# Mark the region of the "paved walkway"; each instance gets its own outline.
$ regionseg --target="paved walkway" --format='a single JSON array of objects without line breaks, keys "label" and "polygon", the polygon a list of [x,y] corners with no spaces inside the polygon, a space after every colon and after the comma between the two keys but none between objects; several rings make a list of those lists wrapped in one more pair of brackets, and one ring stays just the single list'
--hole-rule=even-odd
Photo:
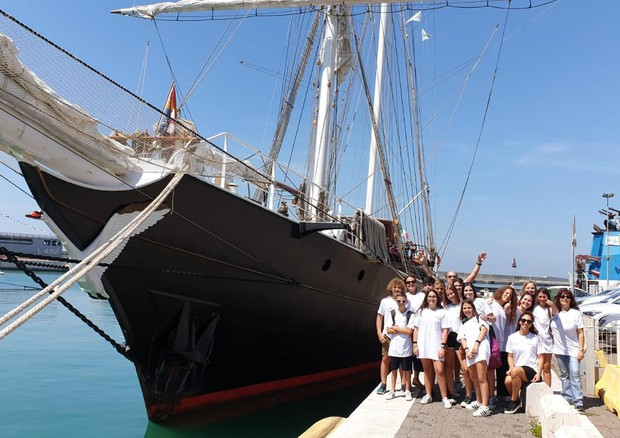
[{"label": "paved walkway", "polygon": [[[465,409],[458,405],[450,409],[445,409],[439,400],[427,405],[420,405],[421,395],[419,391],[414,392],[414,403],[405,401],[403,393],[397,392],[398,397],[388,401],[385,396],[376,395],[374,390],[359,407],[329,435],[329,438],[349,438],[353,437],[392,438],[429,438],[437,436],[444,438],[455,438],[475,436],[477,438],[493,438],[532,437],[531,428],[535,419],[522,412],[514,414],[503,414],[504,404],[500,401],[497,408],[491,416],[479,418],[472,416],[472,410]],[[590,397],[584,399],[586,413],[579,416],[582,423],[582,429],[591,437],[620,437],[620,419],[606,408],[598,398]],[[559,394],[560,382],[555,373],[552,388]]]},{"label": "paved walkway", "polygon": [[503,405],[501,401],[492,415],[488,417],[472,417],[473,411],[463,408],[458,404],[451,409],[446,409],[439,400],[427,405],[422,405],[416,399],[395,437],[399,438],[440,436],[444,438],[451,438],[475,436],[476,438],[497,437],[525,437],[532,438],[530,422],[535,420],[524,413],[508,414],[503,414]]}]

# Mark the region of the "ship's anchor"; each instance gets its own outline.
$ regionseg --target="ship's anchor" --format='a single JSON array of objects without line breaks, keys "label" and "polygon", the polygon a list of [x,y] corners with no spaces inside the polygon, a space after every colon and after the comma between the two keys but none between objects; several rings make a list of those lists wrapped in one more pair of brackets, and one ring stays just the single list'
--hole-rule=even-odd
[{"label": "ship's anchor", "polygon": [[173,347],[173,352],[195,362],[202,364],[211,365],[209,358],[214,344],[214,336],[216,327],[220,317],[220,315],[216,313],[199,336],[198,333],[198,322],[195,318],[190,320],[190,303],[186,301],[180,315]]}]

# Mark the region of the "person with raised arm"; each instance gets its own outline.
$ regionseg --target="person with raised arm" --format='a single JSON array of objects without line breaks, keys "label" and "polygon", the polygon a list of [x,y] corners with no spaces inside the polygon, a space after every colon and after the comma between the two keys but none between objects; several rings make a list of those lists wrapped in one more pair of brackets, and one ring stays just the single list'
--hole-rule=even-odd
[{"label": "person with raised arm", "polygon": [[[478,275],[480,270],[483,263],[487,257],[487,253],[481,252],[478,256],[475,264],[471,272],[463,281],[465,283],[472,283]],[[425,272],[426,275],[433,278],[437,281],[439,279],[435,274],[430,268],[427,261],[426,263],[422,263],[421,266]],[[454,271],[448,271],[445,275],[445,279],[448,284],[452,284],[454,280],[458,278],[458,274]]]}]

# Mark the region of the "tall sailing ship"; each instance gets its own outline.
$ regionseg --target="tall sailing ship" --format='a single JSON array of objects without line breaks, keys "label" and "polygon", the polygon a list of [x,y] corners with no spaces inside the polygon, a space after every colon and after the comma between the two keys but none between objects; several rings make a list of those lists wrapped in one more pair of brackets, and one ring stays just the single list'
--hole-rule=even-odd
[{"label": "tall sailing ship", "polygon": [[[272,141],[263,152],[230,133],[202,136],[196,123],[182,116],[186,102],[180,98],[179,84],[172,84],[163,110],[152,105],[3,12],[0,21],[0,149],[15,157],[48,226],[57,235],[72,259],[87,260],[103,248],[110,249],[84,273],[79,285],[94,297],[108,299],[125,337],[125,354],[135,365],[150,420],[159,421],[194,409],[240,409],[241,404],[265,397],[279,399],[310,394],[322,386],[333,387],[377,374],[380,354],[373,321],[388,280],[412,272],[421,277],[423,266],[436,263],[416,81],[414,48],[430,36],[419,25],[421,18],[417,4],[351,0],[255,0],[185,0],[113,11],[156,21],[170,16],[182,26],[182,16],[210,21],[219,11],[233,23],[252,16],[269,20],[268,8],[292,8],[290,15],[292,34],[287,50],[293,62],[283,75],[282,102]],[[289,158],[280,152],[300,143],[308,143],[308,153],[286,153],[291,157],[307,156],[306,166],[282,164]],[[308,142],[298,139],[300,116],[309,114]],[[362,173],[351,165],[351,155],[365,155],[368,164]]]}]

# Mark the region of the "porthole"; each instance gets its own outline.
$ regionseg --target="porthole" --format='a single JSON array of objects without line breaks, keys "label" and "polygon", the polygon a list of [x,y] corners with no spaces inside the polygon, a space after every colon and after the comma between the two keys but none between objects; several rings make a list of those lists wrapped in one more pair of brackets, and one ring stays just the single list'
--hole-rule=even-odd
[{"label": "porthole", "polygon": [[361,281],[364,277],[365,275],[365,271],[363,270],[362,270],[358,273],[357,279],[359,280],[357,281]]},{"label": "porthole", "polygon": [[326,259],[322,267],[323,272],[324,271],[326,271],[330,268],[331,264],[331,259]]}]

